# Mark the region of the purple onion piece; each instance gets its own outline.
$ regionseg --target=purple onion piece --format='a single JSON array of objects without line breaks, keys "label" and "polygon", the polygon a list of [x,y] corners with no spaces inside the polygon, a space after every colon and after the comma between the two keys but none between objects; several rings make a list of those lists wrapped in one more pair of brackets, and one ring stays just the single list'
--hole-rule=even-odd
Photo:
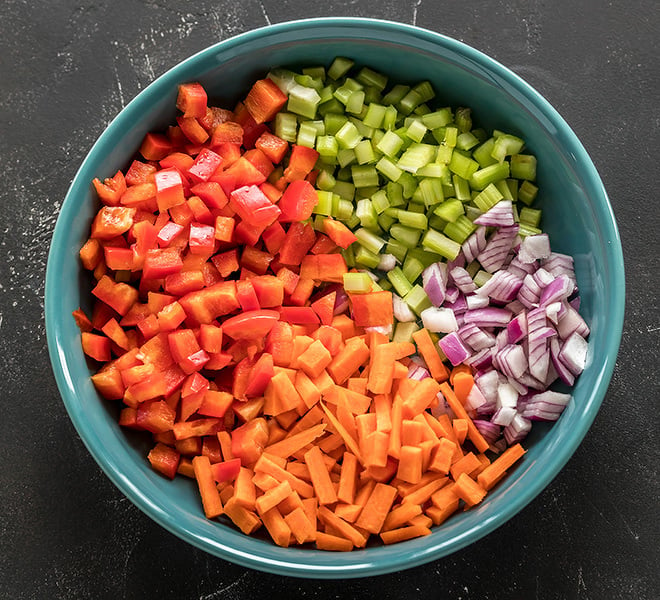
[{"label": "purple onion piece", "polygon": [[449,271],[449,276],[457,288],[464,294],[468,294],[475,291],[477,287],[469,273],[462,267],[456,266]]},{"label": "purple onion piece", "polygon": [[503,266],[508,256],[518,232],[519,226],[516,225],[508,227],[502,227],[495,232],[482,252],[476,257],[486,272],[493,273]]},{"label": "purple onion piece", "polygon": [[514,344],[522,340],[527,334],[527,312],[521,312],[507,324],[507,329],[508,343]]},{"label": "purple onion piece", "polygon": [[575,376],[579,375],[584,369],[586,364],[586,358],[588,347],[587,341],[578,333],[574,331],[564,342],[559,353],[559,358]]},{"label": "purple onion piece", "polygon": [[468,264],[469,263],[473,262],[482,251],[483,251],[487,244],[486,235],[486,227],[479,227],[473,234],[469,236],[462,246],[462,252]]},{"label": "purple onion piece", "polygon": [[430,300],[434,306],[441,306],[445,299],[445,293],[447,281],[447,267],[445,263],[433,263],[422,272],[423,288]]},{"label": "purple onion piece", "polygon": [[508,324],[513,316],[511,312],[503,308],[489,307],[488,308],[469,310],[465,312],[464,318],[466,323],[473,323],[480,327],[498,326],[502,327]]},{"label": "purple onion piece", "polygon": [[476,218],[473,222],[477,225],[497,227],[510,226],[515,224],[512,205],[512,201],[508,200],[501,200],[485,213]]},{"label": "purple onion piece", "polygon": [[501,427],[495,424],[490,421],[481,419],[474,419],[473,422],[476,427],[485,439],[491,444],[495,442],[499,438],[501,434]]},{"label": "purple onion piece", "polygon": [[526,236],[521,243],[519,251],[519,258],[522,263],[526,263],[528,264],[540,259],[545,259],[549,257],[551,253],[549,238],[547,234],[541,234]]},{"label": "purple onion piece", "polygon": [[559,357],[560,349],[559,341],[555,338],[550,340],[550,356],[555,370],[560,379],[565,383],[570,386],[574,385],[575,379],[573,374]]},{"label": "purple onion piece", "polygon": [[455,331],[446,335],[438,342],[439,346],[454,367],[465,361],[472,353],[467,349]]},{"label": "purple onion piece", "polygon": [[531,429],[532,425],[529,419],[517,414],[509,425],[504,428],[504,436],[507,443],[511,445],[521,441],[525,438]]}]

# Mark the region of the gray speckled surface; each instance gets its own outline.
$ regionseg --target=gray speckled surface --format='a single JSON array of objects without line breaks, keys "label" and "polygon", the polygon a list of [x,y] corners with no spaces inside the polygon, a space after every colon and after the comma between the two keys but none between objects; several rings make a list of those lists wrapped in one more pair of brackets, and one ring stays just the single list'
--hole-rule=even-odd
[{"label": "gray speckled surface", "polygon": [[[364,597],[486,599],[654,599],[660,597],[658,430],[660,319],[658,295],[660,208],[657,197],[658,149],[660,145],[660,65],[656,50],[660,8],[655,0],[625,2],[512,0],[441,2],[255,0],[182,3],[169,0],[103,3],[86,0],[57,2],[5,0],[0,4],[0,194],[0,375],[3,379],[0,490],[0,598],[169,598],[201,600],[255,598],[281,589],[282,595],[315,599]],[[77,437],[61,402],[49,366],[43,321],[43,282],[49,238],[67,188],[84,155],[107,124],[133,95],[178,61],[213,42],[267,23],[320,15],[377,17],[417,24],[460,39],[493,56],[530,82],[554,105],[578,134],[599,169],[619,222],[627,269],[627,317],[615,373],[598,418],[577,452],[555,481],[516,517],[477,544],[434,563],[398,574],[345,582],[303,581],[262,574],[218,560],[186,545],[149,520],[110,484]]]}]

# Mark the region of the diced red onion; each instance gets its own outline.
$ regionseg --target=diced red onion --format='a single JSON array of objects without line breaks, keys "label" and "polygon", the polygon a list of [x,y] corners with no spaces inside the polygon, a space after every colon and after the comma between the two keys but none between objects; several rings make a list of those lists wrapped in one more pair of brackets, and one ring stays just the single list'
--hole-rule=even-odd
[{"label": "diced red onion", "polygon": [[546,378],[550,357],[547,345],[547,335],[543,334],[546,328],[547,318],[544,309],[538,308],[529,311],[527,315],[528,333],[527,337],[528,343],[528,357],[529,371],[532,376],[541,381]]},{"label": "diced red onion", "polygon": [[465,298],[462,294],[459,294],[455,301],[451,302],[446,300],[443,307],[450,309],[457,315],[464,313],[468,308],[467,302]]},{"label": "diced red onion", "polygon": [[336,290],[335,302],[333,312],[334,315],[344,314],[349,308],[349,300],[348,295],[344,290],[343,286],[338,286]]},{"label": "diced red onion", "polygon": [[481,419],[474,419],[473,422],[476,427],[488,443],[492,444],[499,438],[501,434],[501,427],[495,424],[490,421]]},{"label": "diced red onion", "polygon": [[510,262],[507,267],[507,271],[522,278],[527,274],[533,273],[536,269],[538,265],[532,264],[526,264],[521,262],[518,256],[514,256]]},{"label": "diced red onion", "polygon": [[467,307],[467,309],[487,308],[490,305],[489,296],[480,296],[477,294],[469,294],[465,296]]},{"label": "diced red onion", "polygon": [[587,341],[578,333],[574,332],[564,342],[559,353],[559,358],[576,377],[584,370],[586,363],[586,358],[588,347]]},{"label": "diced red onion", "polygon": [[508,310],[515,315],[525,311],[526,307],[518,300],[514,300],[514,301],[509,303],[504,307]]},{"label": "diced red onion", "polygon": [[423,379],[430,377],[429,371],[425,368],[415,363],[410,363],[408,371],[408,378],[414,380],[420,381]]},{"label": "diced red onion", "polygon": [[449,274],[454,268],[459,267],[464,267],[467,263],[464,253],[460,251],[456,258],[452,260],[447,262],[447,270]]},{"label": "diced red onion", "polygon": [[510,302],[515,299],[523,283],[523,279],[506,270],[499,270],[480,288],[476,292],[478,295],[487,296],[494,300],[502,302]]},{"label": "diced red onion", "polygon": [[563,382],[570,386],[574,385],[575,377],[572,373],[559,357],[559,355],[561,348],[559,342],[556,338],[550,339],[550,354],[552,362],[558,376]]},{"label": "diced red onion", "polygon": [[526,236],[521,243],[518,255],[521,262],[528,264],[540,259],[544,259],[549,257],[551,253],[549,238],[546,233]]},{"label": "diced red onion", "polygon": [[422,311],[420,315],[425,328],[432,332],[439,333],[450,333],[458,330],[458,325],[456,320],[456,316],[453,310],[449,308],[430,307]]},{"label": "diced red onion", "polygon": [[467,263],[472,263],[485,248],[487,244],[486,235],[486,227],[479,227],[473,234],[469,236],[462,246],[462,251],[466,259]]},{"label": "diced red onion", "polygon": [[508,200],[501,200],[486,212],[473,221],[477,225],[497,227],[507,226],[511,226],[515,224],[512,205],[512,201]]},{"label": "diced red onion", "polygon": [[488,403],[488,401],[483,395],[477,385],[473,385],[466,399],[465,407],[470,411],[475,412],[481,407]]},{"label": "diced red onion", "polygon": [[546,316],[552,323],[556,325],[558,323],[560,310],[562,311],[562,302],[554,302],[549,304],[545,308]]},{"label": "diced red onion", "polygon": [[466,359],[465,362],[467,364],[478,370],[485,369],[491,366],[492,364],[493,353],[491,348],[484,348]]},{"label": "diced red onion", "polygon": [[524,395],[528,393],[528,387],[520,381],[525,375],[525,373],[518,378],[507,377],[508,383],[517,391],[519,395]]},{"label": "diced red onion", "polygon": [[488,307],[488,308],[469,310],[465,312],[464,318],[466,323],[473,323],[480,327],[498,326],[502,327],[508,324],[512,317],[513,316],[511,312],[505,309],[493,307]]},{"label": "diced red onion", "polygon": [[552,283],[556,279],[553,275],[541,267],[532,274],[532,276],[537,284],[542,290]]},{"label": "diced red onion", "polygon": [[454,367],[460,364],[472,354],[465,346],[456,332],[453,332],[446,335],[438,342],[439,346]]},{"label": "diced red onion", "polygon": [[527,308],[533,308],[538,306],[541,292],[542,291],[532,274],[529,274],[524,277],[522,285],[518,292],[517,299]]},{"label": "diced red onion", "polygon": [[477,287],[469,273],[462,267],[457,266],[449,271],[449,275],[458,289],[464,294],[467,294],[475,291]]},{"label": "diced red onion", "polygon": [[519,225],[514,225],[507,227],[502,227],[497,230],[490,239],[482,252],[476,257],[479,262],[486,271],[493,273],[503,266],[519,230]]},{"label": "diced red onion", "polygon": [[423,288],[431,302],[435,306],[441,306],[445,299],[446,294],[447,276],[447,267],[445,263],[433,263],[422,272]]},{"label": "diced red onion", "polygon": [[522,340],[527,334],[527,312],[519,312],[507,325],[507,329],[508,343],[514,344]]},{"label": "diced red onion", "polygon": [[530,421],[521,415],[517,414],[509,425],[504,428],[504,436],[507,443],[511,445],[521,441],[525,438],[531,429],[532,425]]},{"label": "diced red onion", "polygon": [[491,422],[496,425],[505,426],[509,425],[513,420],[517,413],[516,409],[511,407],[501,407],[496,410],[491,419]]},{"label": "diced red onion", "polygon": [[556,278],[544,288],[540,296],[539,305],[544,307],[551,303],[568,298],[572,292],[573,288],[573,285],[570,279],[565,275],[560,275]]},{"label": "diced red onion", "polygon": [[519,395],[518,390],[508,382],[500,382],[497,391],[497,399],[496,406],[499,408],[505,407],[516,408]]},{"label": "diced red onion", "polygon": [[521,345],[509,344],[500,350],[494,357],[494,363],[498,365],[503,374],[515,380],[526,371],[528,366],[526,357]]},{"label": "diced red onion", "polygon": [[495,336],[483,330],[472,323],[468,323],[463,325],[458,331],[458,334],[461,339],[474,350],[477,351],[495,346]]},{"label": "diced red onion", "polygon": [[568,305],[564,314],[560,317],[556,327],[560,338],[567,339],[572,333],[576,332],[584,338],[588,337],[589,333],[589,327],[579,313],[572,307]]},{"label": "diced red onion", "polygon": [[453,304],[457,301],[461,294],[459,288],[452,286],[447,288],[445,294],[446,294],[445,299],[445,303]]}]

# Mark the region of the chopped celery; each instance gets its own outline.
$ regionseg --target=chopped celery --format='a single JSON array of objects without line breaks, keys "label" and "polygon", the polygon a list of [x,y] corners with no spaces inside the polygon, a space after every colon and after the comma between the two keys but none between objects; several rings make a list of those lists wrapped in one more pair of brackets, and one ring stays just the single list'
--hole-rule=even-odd
[{"label": "chopped celery", "polygon": [[383,213],[378,216],[378,226],[385,231],[389,231],[392,225],[396,223],[396,219],[384,213]]},{"label": "chopped celery", "polygon": [[387,106],[383,120],[382,127],[386,130],[393,130],[396,126],[396,122],[398,115],[396,108],[393,106]]},{"label": "chopped celery", "polygon": [[382,103],[386,105],[395,105],[399,103],[410,90],[410,86],[402,84],[395,84],[389,91],[382,99]]},{"label": "chopped celery", "polygon": [[503,199],[503,196],[494,184],[490,183],[473,199],[474,204],[482,211],[485,212],[491,208],[501,200]]},{"label": "chopped celery", "polygon": [[390,202],[386,192],[384,189],[379,189],[379,191],[372,195],[371,200],[373,206],[378,216],[390,207]]},{"label": "chopped celery", "polygon": [[278,68],[275,68],[268,73],[267,77],[273,81],[284,93],[288,93],[289,89],[296,84],[295,78],[296,74],[290,70]]},{"label": "chopped celery", "polygon": [[538,228],[525,223],[520,223],[519,234],[520,236],[525,237],[531,235],[537,235],[543,232]]},{"label": "chopped celery", "polygon": [[349,245],[346,249],[341,249],[341,253],[345,260],[348,268],[354,268],[356,264],[353,245]]},{"label": "chopped celery", "polygon": [[328,112],[324,117],[325,130],[327,135],[335,135],[341,128],[344,124],[348,122],[348,117],[343,114],[332,112]]},{"label": "chopped celery", "polygon": [[326,74],[325,68],[322,66],[315,66],[311,67],[307,67],[302,69],[303,74],[311,77],[316,79],[325,80]]},{"label": "chopped celery", "polygon": [[456,141],[456,145],[459,149],[464,150],[469,150],[475,146],[479,143],[478,139],[470,132],[465,132],[459,134]]},{"label": "chopped celery", "polygon": [[426,250],[422,248],[415,248],[408,251],[408,255],[412,256],[422,263],[425,268],[436,262],[441,261],[443,257],[440,255]]},{"label": "chopped celery", "polygon": [[388,183],[386,187],[387,195],[389,200],[390,206],[401,206],[405,204],[405,201],[403,195],[403,186],[397,180],[396,182],[392,181]]},{"label": "chopped celery", "polygon": [[[448,223],[449,222],[434,214],[429,217],[429,227],[436,230],[441,231],[445,228]],[[469,207],[464,207],[467,208]]]},{"label": "chopped celery", "polygon": [[[337,197],[338,200],[335,208],[333,203],[333,216],[340,220],[345,221],[351,219],[354,215],[354,207],[352,202],[344,199],[340,197]],[[359,218],[355,224],[355,225],[359,224]]]},{"label": "chopped celery", "polygon": [[533,203],[537,195],[538,191],[538,187],[533,184],[529,181],[525,180],[520,185],[518,189],[518,200],[529,206]]},{"label": "chopped celery", "polygon": [[318,201],[313,210],[313,213],[321,215],[331,216],[332,212],[333,200],[334,195],[332,191],[327,191],[321,190],[317,191]]},{"label": "chopped celery", "polygon": [[461,245],[439,232],[432,229],[429,229],[422,238],[422,245],[429,250],[441,255],[449,260],[455,260],[461,249]]},{"label": "chopped celery", "polygon": [[343,286],[346,292],[351,293],[367,293],[371,291],[373,286],[373,281],[368,273],[362,272],[343,273]]},{"label": "chopped celery", "polygon": [[357,75],[356,78],[359,82],[366,86],[372,86],[381,91],[383,91],[387,84],[388,78],[384,75],[373,70],[367,67],[363,67]]},{"label": "chopped celery", "polygon": [[479,270],[473,277],[473,281],[478,287],[482,287],[493,275],[484,270]]},{"label": "chopped celery", "polygon": [[399,210],[398,215],[398,220],[402,225],[416,229],[426,230],[428,227],[428,221],[426,215],[422,213],[414,212],[403,210]]},{"label": "chopped celery", "polygon": [[310,124],[312,122],[302,122],[299,127],[296,143],[299,144],[297,145],[313,148],[315,147],[315,143],[317,132],[316,127]]},{"label": "chopped celery", "polygon": [[379,265],[380,261],[380,255],[372,252],[365,248],[361,245],[357,243],[357,248],[354,253],[355,259],[355,263],[363,265],[369,268],[374,269]]},{"label": "chopped celery", "polygon": [[369,186],[378,186],[379,182],[378,172],[374,166],[370,165],[353,165],[351,168],[353,182],[356,188],[361,188]]},{"label": "chopped celery", "polygon": [[455,115],[455,119],[456,125],[458,129],[461,133],[469,132],[472,128],[471,109],[466,107],[460,107],[456,109]]},{"label": "chopped celery", "polygon": [[447,224],[443,230],[443,233],[452,240],[462,245],[472,233],[476,230],[477,226],[472,223],[468,218],[463,215],[461,215],[454,221]]},{"label": "chopped celery", "polygon": [[479,169],[479,163],[463,155],[456,151],[454,151],[450,162],[449,163],[449,168],[451,172],[458,175],[464,179],[469,180],[473,174]]},{"label": "chopped celery", "polygon": [[316,144],[315,148],[321,157],[337,157],[338,151],[338,143],[335,137],[331,135],[323,135],[316,138]]},{"label": "chopped celery", "polygon": [[446,164],[436,162],[432,162],[422,167],[417,171],[416,175],[420,177],[430,177],[440,179],[444,178],[448,172],[448,169]]},{"label": "chopped celery", "polygon": [[470,263],[464,268],[473,279],[476,274],[480,268],[479,262],[475,260]]},{"label": "chopped celery", "polygon": [[388,279],[399,296],[403,297],[410,292],[413,286],[405,276],[400,267],[397,266],[386,274]]},{"label": "chopped celery", "polygon": [[316,114],[316,110],[321,98],[316,89],[296,84],[290,88],[288,93],[289,97],[287,105],[287,111],[313,120]]},{"label": "chopped celery", "polygon": [[397,103],[395,103],[396,108],[403,114],[406,115],[410,114],[417,106],[423,102],[423,99],[420,93],[414,89],[410,89],[401,100]]},{"label": "chopped celery", "polygon": [[416,178],[410,173],[406,172],[402,172],[402,173],[398,180],[397,179],[397,183],[401,184],[403,197],[405,199],[411,199],[416,189],[418,184]]},{"label": "chopped celery", "polygon": [[458,128],[451,126],[445,127],[444,141],[443,139],[444,144],[450,147],[454,148],[456,145],[458,134]]},{"label": "chopped celery", "polygon": [[504,200],[509,200],[515,203],[515,200],[511,192],[511,190],[506,180],[501,180],[494,182],[495,187],[499,190],[502,195]]},{"label": "chopped celery", "polygon": [[363,120],[364,124],[369,127],[376,128],[380,128],[383,122],[385,115],[386,111],[386,107],[380,104],[374,103],[370,103],[368,106],[367,112]]},{"label": "chopped celery", "polygon": [[449,164],[452,158],[453,152],[453,148],[450,147],[441,143],[438,147],[438,149],[435,161],[442,164],[447,165]]},{"label": "chopped celery", "polygon": [[433,211],[434,214],[440,217],[445,221],[450,222],[454,222],[460,216],[464,214],[464,210],[463,203],[457,199],[451,199],[453,200],[448,200],[438,205]]},{"label": "chopped celery", "polygon": [[[348,167],[353,163],[356,162],[356,156],[354,150],[350,148],[343,148],[338,151],[337,156],[337,161],[340,168],[341,169]],[[338,178],[345,180],[350,180],[352,175],[349,169],[343,177],[341,173],[338,173]]]},{"label": "chopped celery", "polygon": [[394,255],[399,262],[403,262],[409,250],[408,247],[403,244],[394,238],[390,237],[386,245],[385,249],[385,253]]},{"label": "chopped celery", "polygon": [[362,139],[357,145],[354,150],[358,164],[363,165],[367,164],[374,161],[376,157],[371,141],[368,139]]},{"label": "chopped celery", "polygon": [[317,177],[316,182],[316,187],[324,191],[332,191],[336,183],[336,179],[330,171],[325,169],[321,169]]},{"label": "chopped celery", "polygon": [[426,133],[427,129],[423,122],[419,120],[414,120],[408,127],[406,132],[409,138],[416,142],[421,142],[424,137]]},{"label": "chopped celery", "polygon": [[392,182],[397,182],[403,172],[391,159],[386,156],[382,156],[375,165],[376,169],[386,177]]},{"label": "chopped celery", "polygon": [[427,102],[435,97],[435,92],[430,82],[428,81],[423,81],[415,85],[412,89],[420,96],[422,104],[423,103]]},{"label": "chopped celery", "polygon": [[297,120],[294,114],[285,112],[278,112],[275,118],[275,135],[289,142],[295,142],[297,138],[297,131],[298,125]]},{"label": "chopped celery", "polygon": [[420,180],[418,186],[416,193],[426,207],[429,207],[444,200],[444,195],[441,180],[434,178],[427,178],[429,177]]},{"label": "chopped celery", "polygon": [[421,315],[422,311],[432,306],[431,302],[423,288],[419,284],[415,284],[412,288],[403,298],[408,305],[417,315]]},{"label": "chopped celery", "polygon": [[352,114],[359,115],[362,111],[364,104],[365,97],[365,93],[363,90],[351,92],[346,103],[346,111]]},{"label": "chopped celery", "polygon": [[413,342],[413,334],[421,328],[414,320],[410,322],[397,322],[395,328],[393,336],[392,341],[397,343],[402,342]]},{"label": "chopped celery", "polygon": [[537,161],[535,155],[530,155],[516,154],[511,157],[511,175],[513,178],[532,181],[535,181],[536,177],[536,171]]},{"label": "chopped celery", "polygon": [[390,227],[390,235],[397,240],[409,248],[414,248],[418,245],[421,235],[421,230],[414,229],[398,223]]},{"label": "chopped celery", "polygon": [[408,255],[405,260],[402,267],[402,272],[403,274],[409,282],[415,282],[421,274],[425,267],[421,261],[412,255]]},{"label": "chopped celery", "polygon": [[304,87],[309,87],[313,88],[319,92],[323,87],[323,79],[315,78],[309,75],[301,74],[303,75],[296,75],[295,79],[298,84]]},{"label": "chopped celery", "polygon": [[324,95],[322,93],[322,102],[320,103],[317,111],[319,115],[324,117],[328,114],[340,114],[343,110],[343,105],[333,96],[326,100]]},{"label": "chopped celery", "polygon": [[409,146],[399,158],[396,165],[403,170],[414,174],[419,169],[432,161],[436,153],[435,147],[429,144],[414,143]]},{"label": "chopped celery", "polygon": [[534,227],[538,227],[540,223],[542,215],[542,211],[539,209],[533,209],[526,206],[521,209],[519,219],[521,224],[525,224]]},{"label": "chopped celery", "polygon": [[346,149],[350,149],[355,148],[362,138],[356,126],[351,121],[346,121],[335,135],[340,147]]},{"label": "chopped celery", "polygon": [[327,72],[328,77],[332,79],[337,80],[344,76],[354,65],[354,61],[348,58],[340,57],[336,57],[333,61]]},{"label": "chopped celery", "polygon": [[355,212],[360,221],[361,227],[373,228],[377,226],[377,218],[378,216],[374,208],[371,199],[359,199],[356,206]]},{"label": "chopped celery", "polygon": [[422,120],[428,129],[434,130],[447,125],[453,121],[453,117],[451,108],[447,107],[436,111],[428,113],[422,117]]},{"label": "chopped celery", "polygon": [[343,181],[337,180],[332,191],[339,196],[344,199],[352,201],[354,197],[355,193],[355,188],[353,184],[347,181]]},{"label": "chopped celery", "polygon": [[470,183],[473,188],[477,190],[482,190],[491,183],[507,179],[509,176],[509,163],[505,161],[501,163],[497,163],[481,168],[473,173],[470,179]]},{"label": "chopped celery", "polygon": [[455,192],[455,195],[457,199],[463,202],[470,201],[471,197],[469,182],[463,178],[457,175],[453,175],[452,180]]},{"label": "chopped celery", "polygon": [[382,153],[390,158],[396,156],[397,154],[404,144],[404,140],[391,130],[387,130],[376,147]]},{"label": "chopped celery", "polygon": [[482,168],[499,162],[491,155],[495,144],[495,140],[492,136],[473,151],[473,157],[479,164]]},{"label": "chopped celery", "polygon": [[492,157],[499,162],[502,162],[506,156],[517,154],[521,151],[524,145],[524,141],[518,137],[508,134],[502,134],[496,138],[491,154]]}]

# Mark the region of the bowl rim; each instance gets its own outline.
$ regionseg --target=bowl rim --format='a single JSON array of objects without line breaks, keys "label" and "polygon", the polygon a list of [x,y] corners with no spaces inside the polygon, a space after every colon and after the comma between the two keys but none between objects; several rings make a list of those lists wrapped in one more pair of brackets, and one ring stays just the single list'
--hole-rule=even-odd
[{"label": "bowl rim", "polygon": [[[625,299],[625,281],[622,248],[615,217],[606,192],[594,164],[573,130],[542,95],[515,73],[491,57],[459,40],[421,27],[388,20],[356,17],[322,17],[288,21],[257,28],[222,40],[184,59],[162,74],[136,95],[115,117],[94,143],[81,164],[65,196],[52,237],[47,264],[45,290],[45,318],[48,349],[57,385],[68,414],[84,444],[109,479],[144,513],[179,538],[207,552],[240,565],[277,574],[311,578],[344,578],[377,575],[414,567],[453,553],[487,535],[517,514],[549,484],[568,461],[588,431],[603,401],[614,368],[622,333]],[[261,557],[252,547],[253,539],[245,536],[246,543],[236,548],[182,528],[166,514],[159,502],[146,495],[121,473],[121,468],[106,453],[100,441],[91,436],[83,414],[72,406],[74,387],[68,366],[57,299],[52,292],[58,277],[56,265],[63,260],[65,228],[74,207],[73,191],[90,183],[82,178],[86,165],[110,134],[153,89],[170,80],[176,80],[177,74],[191,64],[210,54],[240,46],[254,39],[304,28],[316,29],[335,26],[347,29],[367,29],[365,38],[394,31],[443,47],[493,72],[537,108],[561,133],[562,140],[585,171],[582,178],[591,184],[593,195],[599,197],[603,229],[608,240],[607,259],[614,267],[611,275],[615,283],[606,293],[612,315],[608,324],[610,335],[597,382],[587,399],[587,406],[569,441],[561,446],[549,462],[543,478],[536,479],[512,499],[504,510],[447,542],[433,543],[432,535],[400,552],[381,553],[373,560],[360,550],[347,555],[333,554],[334,565],[307,559],[306,564],[301,564],[296,552],[310,552],[305,550],[291,551],[293,559]]]}]

